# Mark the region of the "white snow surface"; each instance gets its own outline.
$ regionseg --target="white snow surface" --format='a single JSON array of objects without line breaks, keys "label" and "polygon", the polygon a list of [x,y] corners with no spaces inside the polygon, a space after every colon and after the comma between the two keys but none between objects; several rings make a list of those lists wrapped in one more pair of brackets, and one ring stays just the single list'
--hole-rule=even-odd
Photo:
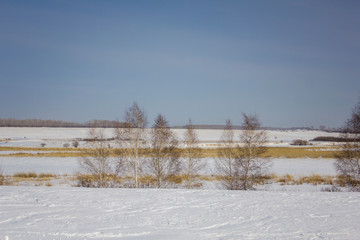
[{"label": "white snow surface", "polygon": [[269,172],[279,175],[284,175],[288,174],[296,176],[303,176],[301,175],[308,176],[313,174],[324,175],[331,175],[335,176],[337,174],[334,165],[336,159],[312,158],[275,158],[271,160],[272,166],[270,167]]},{"label": "white snow surface", "polygon": [[[2,166],[4,174],[12,175],[18,172],[32,172],[41,173],[64,174],[72,175],[79,171],[78,158],[70,157],[63,158],[59,157],[0,157],[0,165]],[[326,159],[320,158],[316,159],[310,158],[276,158],[271,160],[272,164],[268,172],[271,174],[283,175],[290,174],[296,176],[307,176],[312,174],[327,175],[337,175],[334,166],[335,159]],[[202,172],[202,174],[215,174],[215,159],[211,158],[206,158],[202,160],[206,163],[206,166]]]},{"label": "white snow surface", "polygon": [[[75,140],[83,139],[88,137],[88,128],[30,128],[26,127],[22,128],[10,127],[0,127],[0,140],[11,139],[10,141],[4,141],[0,142],[0,146],[32,147],[39,147],[41,143],[46,143],[46,147],[62,147],[64,143],[70,143]],[[298,139],[310,141],[316,137],[323,136],[330,136],[337,137],[339,133],[330,133],[322,131],[294,130],[275,131],[267,131],[268,134],[269,146],[288,146],[294,140]],[[217,130],[199,129],[195,131],[198,135],[199,140],[203,142],[202,147],[207,147],[207,143],[218,143],[221,137],[223,130]],[[172,129],[179,139],[183,138],[186,130],[184,129]],[[114,129],[106,128],[104,131],[106,137],[111,139],[114,135]],[[240,134],[241,130],[234,130],[237,139],[239,134]],[[333,143],[314,143],[317,145],[328,145]],[[85,142],[80,142],[81,147]]]},{"label": "white snow surface", "polygon": [[70,157],[63,158],[55,157],[0,157],[0,165],[2,166],[4,174],[11,175],[20,172],[30,172],[43,173],[62,174],[66,174],[71,175],[76,173],[79,169],[78,158]]},{"label": "white snow surface", "polygon": [[[214,190],[216,183],[206,183],[203,190],[168,189],[164,190],[146,189],[91,189],[64,187],[0,186],[0,240],[28,239],[184,239],[358,239],[360,232],[358,226],[360,214],[360,193],[344,192],[318,192],[325,186],[319,186],[315,192],[308,186],[285,186],[267,185],[262,187],[268,191],[236,191]],[[47,147],[58,147],[77,139],[86,138],[88,129],[83,128],[0,128],[0,140],[11,139],[10,141],[0,141],[0,146],[40,147],[40,143],[45,142]],[[33,171],[39,173],[74,174],[78,169],[78,158],[8,157],[0,157],[0,163],[5,174]],[[268,173],[300,175],[318,174],[323,175],[335,175],[334,159],[322,159],[300,158],[296,159],[278,158],[273,160]],[[294,139],[310,140],[318,136],[337,136],[336,133],[296,130],[298,131],[268,131],[270,144],[276,146],[288,146]],[[222,130],[196,130],[205,147],[219,141]],[[208,165],[204,173],[213,174],[214,159],[207,158]],[[175,129],[176,134],[181,138],[185,130]],[[105,129],[108,138],[112,137],[113,129]],[[86,143],[80,142],[81,146]]]},{"label": "white snow surface", "polygon": [[293,192],[239,191],[209,190],[165,190],[143,189],[97,189],[42,187],[2,187],[0,189],[0,239],[25,239],[29,240],[50,239],[182,239],[358,239],[360,232],[358,225],[360,214],[360,193],[327,193]]}]

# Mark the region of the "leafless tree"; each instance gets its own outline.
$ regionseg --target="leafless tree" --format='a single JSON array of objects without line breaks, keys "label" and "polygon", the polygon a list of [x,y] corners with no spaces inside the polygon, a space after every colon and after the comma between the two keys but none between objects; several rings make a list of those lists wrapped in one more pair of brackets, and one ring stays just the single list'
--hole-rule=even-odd
[{"label": "leafless tree", "polygon": [[5,183],[5,178],[2,166],[1,161],[0,164],[0,185],[4,185]]},{"label": "leafless tree", "polygon": [[156,188],[164,188],[170,185],[169,178],[179,173],[181,169],[181,164],[179,160],[178,142],[174,134],[170,128],[168,123],[164,116],[158,115],[152,128],[150,134],[151,153],[151,157],[148,162],[149,172],[155,177],[156,183]]},{"label": "leafless tree", "polygon": [[116,122],[116,124],[119,124],[115,121],[103,120],[99,120],[95,119],[84,123],[70,122],[63,121],[57,120],[53,120],[31,119],[26,119],[22,120],[10,118],[8,119],[4,119],[0,118],[0,127],[91,127],[95,124],[99,127],[108,128],[112,128]]},{"label": "leafless tree", "polygon": [[237,188],[240,184],[235,182],[240,179],[234,174],[240,172],[235,168],[240,165],[235,163],[238,161],[240,151],[239,150],[239,145],[235,141],[235,137],[234,132],[231,121],[227,119],[226,124],[221,137],[221,145],[218,149],[218,156],[215,163],[216,170],[216,174],[220,176],[222,185],[225,189],[230,190],[237,190]]},{"label": "leafless tree", "polygon": [[146,146],[147,134],[146,128],[147,124],[147,118],[146,114],[144,110],[140,108],[135,101],[130,108],[126,110],[125,115],[125,121],[121,127],[115,128],[115,135],[120,148],[118,153],[119,157],[119,161],[124,168],[125,174],[131,176],[134,180],[133,187],[138,188],[139,186],[139,179],[141,175],[144,162],[144,157],[142,153]]},{"label": "leafless tree", "polygon": [[240,155],[236,162],[237,165],[234,174],[239,177],[239,181],[235,181],[240,185],[234,187],[237,189],[247,190],[254,189],[253,186],[255,183],[256,178],[264,174],[270,165],[270,160],[264,158],[260,158],[260,154],[267,150],[264,145],[267,141],[267,135],[266,131],[260,129],[261,125],[256,115],[251,115],[243,114],[243,118],[242,129],[240,136],[241,147],[240,150]]},{"label": "leafless tree", "polygon": [[184,156],[185,154],[184,172],[185,186],[190,189],[199,186],[199,182],[198,177],[200,170],[204,168],[205,164],[201,158],[202,154],[201,148],[199,146],[199,141],[196,132],[193,126],[190,118],[184,137]]},{"label": "leafless tree", "polygon": [[106,139],[103,129],[97,128],[90,128],[88,134],[88,138],[92,140],[88,142],[88,146],[82,150],[82,156],[79,161],[80,170],[82,174],[88,174],[92,176],[91,183],[87,186],[96,187],[112,187],[116,186],[119,171],[121,170],[121,166],[116,162],[114,158],[111,158],[111,154],[110,150],[107,146]]},{"label": "leafless tree", "polygon": [[342,137],[346,139],[345,143],[343,144],[341,153],[337,155],[337,159],[335,163],[335,167],[338,173],[339,174],[348,178],[348,183],[358,190],[359,190],[360,180],[360,100],[355,106],[352,112],[351,118],[347,120],[343,129]]}]

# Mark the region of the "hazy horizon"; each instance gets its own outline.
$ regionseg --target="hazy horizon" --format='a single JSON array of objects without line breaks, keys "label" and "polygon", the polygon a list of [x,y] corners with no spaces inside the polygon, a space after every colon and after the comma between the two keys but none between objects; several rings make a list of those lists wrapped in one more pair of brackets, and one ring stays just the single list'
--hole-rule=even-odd
[{"label": "hazy horizon", "polygon": [[241,113],[257,114],[263,126],[284,128],[314,126],[341,127],[350,114],[360,95],[360,14],[360,1],[282,1],[217,1],[211,0],[185,1],[82,1],[14,1],[2,0],[0,4],[0,118],[37,119],[47,119],[82,122],[93,119],[122,120],[125,111],[135,100],[147,113],[150,126],[158,113],[163,114],[172,126],[185,125],[190,117],[194,124],[222,125],[230,118],[235,126],[241,124]]}]

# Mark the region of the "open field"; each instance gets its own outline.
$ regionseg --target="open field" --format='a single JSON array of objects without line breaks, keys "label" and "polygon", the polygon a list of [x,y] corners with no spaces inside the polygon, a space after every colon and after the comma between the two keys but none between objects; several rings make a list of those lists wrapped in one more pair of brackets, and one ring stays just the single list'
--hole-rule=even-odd
[{"label": "open field", "polygon": [[[0,128],[0,156],[5,157],[78,157],[82,156],[82,148],[87,148],[88,142],[83,140],[88,137],[87,134],[88,129],[84,128]],[[338,133],[332,133],[317,131],[311,131],[297,130],[295,131],[268,131],[269,144],[267,144],[268,150],[262,157],[279,158],[279,157],[294,158],[334,158],[337,153],[337,144],[330,142],[309,142],[313,145],[303,147],[290,145],[296,139],[309,141],[319,136],[332,137],[337,137]],[[196,130],[200,141],[199,147],[203,149],[202,157],[216,157],[217,153],[216,149],[220,146],[219,141],[223,130],[203,130]],[[183,137],[185,130],[181,129],[173,129],[179,140]],[[111,139],[113,135],[114,129],[104,129],[107,138]],[[108,145],[112,148],[114,154],[117,146],[114,141],[108,141]],[[74,141],[79,142],[79,149],[71,146]],[[241,131],[235,130],[236,137]],[[64,147],[64,144],[69,144],[70,147]],[[143,152],[146,156],[147,149]],[[39,146],[44,143],[44,147]]]},{"label": "open field", "polygon": [[[79,171],[78,164],[78,159],[84,155],[83,150],[88,146],[86,141],[88,128],[0,128],[0,163],[5,174],[12,175],[21,172],[33,172],[37,174],[49,173],[61,176],[67,175],[66,185],[71,185],[73,176]],[[272,165],[267,174],[281,176],[289,174],[297,178],[302,177],[306,177],[316,174],[323,176],[335,176],[336,174],[333,164],[339,149],[337,144],[326,142],[311,142],[313,146],[294,146],[290,145],[292,141],[299,139],[309,141],[314,138],[320,136],[330,136],[334,137],[338,134],[316,131],[307,131],[300,130],[296,131],[268,131],[269,139],[267,150],[261,157],[272,159]],[[202,149],[202,156],[207,164],[206,168],[201,172],[205,181],[213,178],[214,173],[215,159],[217,155],[217,149],[222,130],[196,130],[199,136],[200,146]],[[56,180],[32,181],[31,185],[45,185],[49,182],[56,185],[60,182]],[[108,143],[112,152],[112,157],[116,157],[116,146],[115,142],[110,140]],[[113,129],[105,129],[106,137],[111,139],[113,133]],[[180,129],[173,129],[180,139],[184,133],[184,130]],[[25,182],[29,182],[29,180],[18,178],[13,181],[22,185],[21,181]],[[74,148],[71,144],[77,140],[80,144],[80,148]],[[143,154],[147,157],[149,149],[144,149]],[[216,188],[205,183],[204,188]],[[46,145],[43,147],[39,146],[42,142]],[[63,147],[67,143],[71,147]],[[236,134],[241,133],[237,129]]]},{"label": "open field", "polygon": [[[267,176],[255,187],[258,189],[280,191],[320,191],[327,187],[331,187],[328,180],[329,178],[336,185],[340,184],[337,180],[334,165],[334,159],[327,159],[321,158],[317,159],[307,158],[274,158]],[[78,182],[77,176],[80,171],[78,164],[78,158],[71,157],[65,158],[45,158],[23,157],[14,158],[4,157],[0,157],[0,162],[3,167],[3,173],[6,177],[6,185],[30,186],[76,186]],[[201,172],[200,179],[202,183],[201,189],[222,189],[219,180],[214,170],[215,164],[215,158],[205,158],[206,167]],[[184,188],[180,181],[171,188]],[[325,180],[318,181],[314,176]],[[314,179],[314,181],[307,181],[310,179]],[[148,185],[145,181],[144,185]]]},{"label": "open field", "polygon": [[[0,162],[2,165],[4,173],[12,175],[18,172],[34,172],[38,174],[45,173],[51,173],[59,175],[63,175],[65,174],[72,175],[79,171],[78,162],[78,158],[74,157],[61,158],[55,157],[44,158],[32,157],[19,157],[15,158],[7,157],[0,157]],[[269,174],[274,174],[283,175],[287,174],[296,175],[308,175],[312,174],[329,175],[337,175],[333,166],[335,159],[327,159],[321,158],[317,159],[307,158],[274,158],[272,161],[272,165],[269,170]],[[206,158],[202,160],[207,164],[201,174],[208,175],[214,174],[215,160],[214,158]]]},{"label": "open field", "polygon": [[[214,169],[221,131],[211,130],[199,130],[200,146],[203,150],[203,161],[207,163],[200,176],[199,190],[185,190],[181,176],[174,177],[173,189],[160,190],[115,188],[111,189],[89,189],[78,187],[81,179],[86,181],[88,176],[79,175],[78,160],[87,146],[85,129],[36,129],[28,128],[2,131],[0,127],[0,163],[2,167],[4,184],[10,186],[0,186],[0,239],[99,239],[300,239],[356,239],[360,232],[357,226],[357,220],[360,216],[360,193],[350,192],[341,185],[341,178],[337,177],[334,166],[335,157],[339,149],[338,144],[326,142],[312,142],[311,146],[292,146],[291,142],[297,139],[308,141],[319,136],[337,135],[314,131],[273,131],[269,133],[270,141],[267,145],[267,150],[262,157],[271,159],[272,163],[267,175],[258,179],[255,188],[261,191],[229,191],[223,190]],[[151,177],[145,176],[139,179],[145,187],[151,187]],[[80,148],[64,147],[65,143],[70,144],[74,141],[79,141]],[[117,145],[109,140],[113,158]],[[107,129],[108,137],[111,138],[111,130]],[[177,130],[178,137],[182,135],[182,130]],[[148,149],[144,149],[143,155],[147,156]],[[26,132],[27,137],[19,137]],[[39,147],[42,142],[45,146]]]},{"label": "open field", "polygon": [[[346,178],[343,178],[335,176],[314,174],[306,176],[291,175],[289,174],[283,175],[269,174],[257,178],[254,185],[257,190],[268,191],[295,191],[318,192],[347,192],[346,183]],[[18,172],[11,175],[0,177],[0,185],[9,186],[25,186],[34,187],[44,186],[51,187],[55,186],[68,187],[93,187],[96,180],[92,175],[83,174],[71,175],[58,175],[47,173],[38,174],[34,172]],[[200,184],[197,187],[197,189],[218,190],[222,190],[223,188],[220,181],[222,176],[216,175],[199,175]],[[171,183],[170,187],[167,189],[186,189],[184,175],[175,175],[170,179]],[[146,175],[138,179],[142,189],[143,188],[155,188],[156,179],[152,176]],[[122,184],[127,182],[130,178],[115,177],[110,175],[106,177],[108,181],[115,181],[119,188],[128,188]]]},{"label": "open field", "polygon": [[[1,127],[0,130],[0,146],[27,147],[39,148],[41,143],[46,143],[46,147],[55,148],[63,148],[63,143],[72,143],[72,141],[79,141],[81,148],[86,142],[81,140],[88,138],[88,128],[26,128],[28,127],[21,128],[13,127],[15,128]],[[292,130],[288,130],[284,131],[268,131],[269,146],[277,146],[281,147],[285,146],[289,146],[292,141],[299,139],[309,141],[317,137],[323,136],[326,137],[338,137],[338,133],[332,133],[320,131]],[[200,146],[205,148],[208,147],[215,147],[221,138],[222,130],[212,130],[200,129],[196,131],[201,143]],[[183,139],[185,133],[185,129],[173,129],[173,130],[179,140]],[[111,139],[114,134],[114,129],[106,128],[104,131],[105,137]],[[320,143],[322,142],[314,142],[314,145],[327,146],[333,144],[328,142]],[[241,130],[234,130],[236,138],[240,134]],[[115,144],[110,142],[111,145]]]}]

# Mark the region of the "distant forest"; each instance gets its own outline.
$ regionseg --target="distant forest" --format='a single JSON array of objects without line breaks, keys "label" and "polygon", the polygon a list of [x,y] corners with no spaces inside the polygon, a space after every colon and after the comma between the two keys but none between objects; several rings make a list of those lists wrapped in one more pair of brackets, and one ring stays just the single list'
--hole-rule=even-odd
[{"label": "distant forest", "polygon": [[[319,130],[329,132],[336,132],[340,131],[339,129],[335,128],[329,128],[322,126],[318,128],[312,127],[293,127],[289,128],[273,127],[261,127],[258,129],[269,130],[310,130],[308,131],[315,130]],[[193,125],[193,128],[196,129],[215,129],[213,130],[220,129],[224,129],[225,127],[225,125]],[[187,125],[182,125],[184,126],[174,126],[171,128],[180,129],[186,129],[187,127]],[[242,126],[234,125],[232,126],[234,130],[241,130],[242,128]]]},{"label": "distant forest", "polygon": [[[28,119],[23,119],[25,120],[11,118],[1,119],[0,117],[0,127],[53,127],[76,128],[82,128],[97,127],[104,128],[125,127],[125,124],[123,122],[106,120],[96,120],[98,119],[88,121],[84,123],[72,122],[57,120]],[[330,132],[336,132],[341,130],[334,128],[327,128],[322,126],[318,129],[311,127],[304,127],[282,128],[266,127],[262,127],[262,129],[267,130],[320,130]],[[194,129],[224,129],[225,125],[214,125],[196,124],[198,125],[193,125]],[[179,129],[186,129],[188,125],[184,125],[180,126],[172,126],[172,128]],[[241,126],[234,125],[232,128],[236,130],[241,129]]]},{"label": "distant forest", "polygon": [[57,120],[53,120],[31,119],[26,119],[22,120],[10,118],[6,118],[8,119],[0,119],[0,127],[67,127],[71,128],[72,127],[81,128],[98,127],[107,128],[111,128],[119,126],[120,127],[124,126],[122,122],[105,120],[91,120],[84,123],[72,122]]}]

